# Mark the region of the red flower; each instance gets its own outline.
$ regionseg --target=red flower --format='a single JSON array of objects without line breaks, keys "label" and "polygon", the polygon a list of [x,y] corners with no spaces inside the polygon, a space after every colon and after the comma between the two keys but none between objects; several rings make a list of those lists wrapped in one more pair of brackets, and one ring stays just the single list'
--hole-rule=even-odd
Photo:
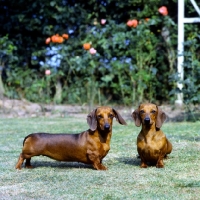
[{"label": "red flower", "polygon": [[168,13],[167,7],[163,6],[159,8],[158,11],[159,13],[165,16],[169,14]]}]

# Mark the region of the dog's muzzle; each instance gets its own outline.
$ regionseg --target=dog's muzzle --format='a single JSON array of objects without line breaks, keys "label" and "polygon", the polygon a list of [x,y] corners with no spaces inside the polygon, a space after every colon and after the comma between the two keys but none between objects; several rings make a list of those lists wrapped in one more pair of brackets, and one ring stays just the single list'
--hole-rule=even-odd
[{"label": "dog's muzzle", "polygon": [[148,125],[149,123],[150,125],[150,118],[149,117],[145,117],[144,119],[144,123]]},{"label": "dog's muzzle", "polygon": [[110,129],[110,126],[107,122],[104,126],[105,131],[106,130]]}]

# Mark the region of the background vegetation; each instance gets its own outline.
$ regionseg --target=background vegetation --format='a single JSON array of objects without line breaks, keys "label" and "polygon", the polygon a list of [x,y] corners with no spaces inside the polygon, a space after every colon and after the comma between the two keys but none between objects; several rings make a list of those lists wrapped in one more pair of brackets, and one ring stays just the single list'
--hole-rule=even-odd
[{"label": "background vegetation", "polygon": [[[109,102],[127,105],[137,104],[146,100],[159,103],[166,102],[174,102],[175,96],[178,91],[176,87],[178,76],[176,72],[177,42],[177,0],[130,0],[126,1],[114,0],[107,0],[103,1],[91,0],[85,2],[78,0],[65,0],[39,1],[21,0],[17,1],[11,0],[1,0],[0,9],[1,14],[0,19],[1,30],[0,35],[0,62],[3,81],[0,82],[0,95],[15,98],[25,99],[36,102],[75,103],[104,104]],[[199,24],[186,24],[185,58],[185,76],[183,93],[185,103],[200,103],[200,63],[199,58],[200,32]],[[186,17],[196,17],[197,14],[189,0],[186,0]],[[47,43],[46,39],[57,34],[61,36],[66,33],[69,37],[62,40]],[[83,48],[84,43],[89,43],[96,52],[92,54],[89,50]],[[168,13],[164,15],[157,10],[162,6],[167,6]],[[126,23],[132,19],[137,20],[137,25],[131,27]]]},{"label": "background vegetation", "polygon": [[162,129],[173,144],[173,151],[165,162],[165,169],[158,169],[154,167],[150,167],[146,169],[139,168],[140,161],[137,157],[136,142],[136,138],[140,128],[137,128],[132,121],[127,121],[129,126],[121,126],[115,120],[113,124],[113,134],[111,142],[111,149],[106,157],[104,158],[103,163],[108,167],[108,171],[96,171],[89,166],[79,163],[72,163],[58,162],[45,157],[33,157],[32,162],[34,169],[26,169],[24,168],[20,171],[15,170],[15,165],[21,150],[24,137],[30,133],[41,131],[54,133],[65,132],[68,130],[73,133],[77,133],[88,129],[86,118],[69,117],[61,118],[25,118],[1,119],[0,122],[0,173],[0,199],[16,199],[45,199],[53,200],[62,199],[107,199],[111,200],[122,199],[167,199],[198,200],[200,195],[200,160],[199,158],[200,144],[199,130],[200,122],[192,123],[164,123]]}]

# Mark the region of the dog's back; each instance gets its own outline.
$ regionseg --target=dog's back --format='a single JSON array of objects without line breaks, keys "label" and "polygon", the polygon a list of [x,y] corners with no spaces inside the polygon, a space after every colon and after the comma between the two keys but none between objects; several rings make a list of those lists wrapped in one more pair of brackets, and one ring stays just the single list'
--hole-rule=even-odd
[{"label": "dog's back", "polygon": [[87,162],[86,152],[87,150],[85,142],[86,140],[83,135],[82,133],[78,134],[58,134],[38,133],[28,135],[25,139],[22,151],[23,154],[27,154],[32,157],[40,155],[47,156],[56,160],[61,161],[74,161]]}]

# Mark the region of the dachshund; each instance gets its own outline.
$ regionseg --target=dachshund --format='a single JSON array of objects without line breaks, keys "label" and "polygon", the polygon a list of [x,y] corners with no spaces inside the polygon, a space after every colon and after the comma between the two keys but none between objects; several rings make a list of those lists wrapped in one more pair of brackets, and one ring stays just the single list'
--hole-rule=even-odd
[{"label": "dachshund", "polygon": [[18,161],[15,168],[20,170],[22,165],[25,159],[25,167],[32,168],[31,162],[31,157],[41,155],[46,156],[58,161],[62,161],[81,162],[87,164],[91,164],[97,170],[105,170],[107,169],[102,163],[103,158],[105,157],[110,149],[110,143],[112,132],[112,128],[113,118],[115,117],[118,122],[123,125],[127,125],[125,121],[118,112],[118,111],[110,107],[106,106],[102,106],[95,109],[87,116],[87,122],[90,128],[82,133],[76,134],[60,134],[38,133],[33,133],[24,138],[22,152],[19,157]]},{"label": "dachshund", "polygon": [[137,138],[137,149],[139,156],[141,160],[141,164],[140,167],[143,168],[147,168],[147,163],[151,163],[156,165],[157,168],[163,168],[164,166],[163,160],[167,155],[171,153],[172,149],[172,145],[166,137],[164,133],[160,129],[163,123],[166,119],[166,114],[157,106],[154,104],[149,103],[145,104],[142,104],[132,113],[132,117],[135,121],[135,125],[139,127],[142,123],[142,128]]}]

